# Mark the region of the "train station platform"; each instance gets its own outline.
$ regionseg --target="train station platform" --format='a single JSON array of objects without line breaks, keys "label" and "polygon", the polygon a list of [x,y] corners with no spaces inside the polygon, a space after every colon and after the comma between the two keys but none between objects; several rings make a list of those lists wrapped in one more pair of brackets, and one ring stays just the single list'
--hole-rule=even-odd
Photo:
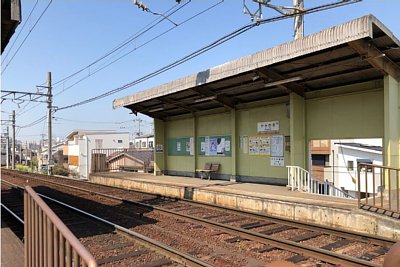
[{"label": "train station platform", "polygon": [[24,246],[22,242],[12,231],[2,219],[1,222],[1,266],[18,267],[24,267]]},{"label": "train station platform", "polygon": [[207,180],[189,177],[169,176],[155,176],[150,174],[131,172],[117,172],[113,173],[98,173],[90,175],[90,182],[132,189],[150,193],[208,203],[258,213],[266,214],[281,218],[339,228],[366,234],[376,235],[400,241],[400,218],[394,218],[383,215],[362,210],[358,208],[356,199],[349,199],[305,193],[297,191],[291,191],[288,187],[262,184],[235,182],[220,180]]}]

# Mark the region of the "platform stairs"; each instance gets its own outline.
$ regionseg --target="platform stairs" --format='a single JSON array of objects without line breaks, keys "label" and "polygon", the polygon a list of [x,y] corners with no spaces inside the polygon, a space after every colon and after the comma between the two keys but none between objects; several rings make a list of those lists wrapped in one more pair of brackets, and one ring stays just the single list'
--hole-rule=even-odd
[{"label": "platform stairs", "polygon": [[289,189],[293,191],[297,191],[314,194],[322,195],[326,195],[335,197],[346,198],[355,198],[343,190],[334,186],[332,182],[326,181],[322,182],[313,178],[310,173],[310,172],[298,166],[286,166],[288,175],[288,185]]}]

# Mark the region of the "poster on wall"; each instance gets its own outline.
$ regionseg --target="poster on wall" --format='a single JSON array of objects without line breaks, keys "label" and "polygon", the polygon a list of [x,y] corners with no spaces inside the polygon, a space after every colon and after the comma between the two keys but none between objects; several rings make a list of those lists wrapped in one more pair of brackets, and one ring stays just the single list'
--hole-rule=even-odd
[{"label": "poster on wall", "polygon": [[190,137],[189,148],[189,153],[192,157],[194,154],[194,137]]},{"label": "poster on wall", "polygon": [[271,151],[270,142],[270,137],[268,136],[250,136],[248,139],[248,153],[251,155],[261,155],[263,156],[270,155]]},{"label": "poster on wall", "polygon": [[270,162],[271,166],[280,167],[284,167],[284,157],[275,157],[271,156]]},{"label": "poster on wall", "polygon": [[230,150],[231,145],[231,141],[229,140],[225,140],[225,151],[229,152]]},{"label": "poster on wall", "polygon": [[259,137],[259,154],[262,155],[270,155],[270,137]]},{"label": "poster on wall", "polygon": [[259,153],[259,138],[255,136],[250,136],[249,139],[249,154],[252,155],[258,155]]},{"label": "poster on wall", "polygon": [[259,134],[266,133],[278,133],[279,131],[279,121],[268,121],[266,122],[261,122],[257,123],[257,131]]},{"label": "poster on wall", "polygon": [[179,152],[181,151],[181,142],[177,142],[176,145],[176,151]]},{"label": "poster on wall", "polygon": [[212,156],[231,156],[231,137],[229,136],[207,136],[203,137],[199,137],[197,147],[199,155]]},{"label": "poster on wall", "polygon": [[244,139],[242,139],[243,143],[242,150],[244,154],[248,154],[249,152],[249,138],[250,137],[246,136],[241,137]]},{"label": "poster on wall", "polygon": [[283,157],[284,155],[284,136],[282,135],[275,135],[271,136],[270,144],[271,150],[270,152],[272,157]]},{"label": "poster on wall", "polygon": [[209,138],[209,153],[207,153],[211,156],[213,156],[217,155],[217,148],[218,146],[217,142],[217,138]]}]

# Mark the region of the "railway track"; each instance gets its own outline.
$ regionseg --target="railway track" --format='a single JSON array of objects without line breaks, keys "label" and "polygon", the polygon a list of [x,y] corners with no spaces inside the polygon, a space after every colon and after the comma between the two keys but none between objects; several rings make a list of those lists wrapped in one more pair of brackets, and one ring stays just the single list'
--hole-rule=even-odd
[{"label": "railway track", "polygon": [[[13,179],[23,185],[28,177],[30,185],[37,186],[47,184],[39,190],[58,190],[56,195],[61,192],[87,199],[98,201],[116,207],[114,211],[134,223],[130,228],[141,231],[142,226],[150,219],[157,222],[156,226],[164,228],[162,242],[169,242],[165,236],[165,228],[169,231],[171,235],[178,233],[182,236],[186,235],[208,235],[209,239],[201,242],[208,244],[212,240],[217,247],[228,248],[236,252],[227,257],[212,258],[202,255],[201,247],[191,253],[218,266],[242,266],[244,261],[260,264],[265,261],[269,262],[278,259],[300,264],[308,264],[316,266],[321,263],[348,265],[357,266],[380,266],[387,251],[394,242],[389,240],[340,231],[309,225],[301,224],[245,212],[185,201],[172,200],[148,194],[66,179],[58,178],[38,177],[25,176],[15,173],[20,176],[12,178],[7,175],[3,178]],[[179,228],[190,227],[191,231],[184,234]],[[161,231],[153,228],[146,233],[150,235]],[[237,257],[241,251],[253,257]],[[154,226],[153,222],[147,224]]]},{"label": "railway track", "polygon": [[[125,228],[61,202],[42,194],[41,196],[49,206],[74,234],[86,248],[90,251],[97,261],[100,266],[137,266],[146,267],[169,266],[205,266],[210,267],[210,265],[197,259],[158,242],[137,234]],[[23,188],[11,183],[2,181],[2,191],[3,201],[5,200],[8,211],[18,218],[17,220],[23,225]]]}]

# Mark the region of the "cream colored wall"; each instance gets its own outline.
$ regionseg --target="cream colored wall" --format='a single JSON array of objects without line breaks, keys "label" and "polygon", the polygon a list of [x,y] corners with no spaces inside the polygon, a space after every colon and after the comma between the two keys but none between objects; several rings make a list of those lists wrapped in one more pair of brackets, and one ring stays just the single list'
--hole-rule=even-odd
[{"label": "cream colored wall", "polygon": [[[230,113],[221,113],[217,114],[202,116],[198,117],[197,137],[206,136],[231,135],[231,128]],[[231,174],[232,166],[232,158],[223,156],[202,156],[196,155],[197,160],[196,165],[198,169],[203,168],[206,162],[221,163],[219,173],[224,174]]]},{"label": "cream colored wall", "polygon": [[[239,148],[240,139],[244,136],[258,136],[256,123],[276,120],[280,122],[279,134],[286,136],[295,135],[291,145],[292,149],[297,148],[297,154],[291,156],[290,152],[285,150],[285,165],[291,165],[292,159],[299,159],[303,165],[309,139],[316,139],[382,138],[384,133],[383,99],[383,89],[376,89],[360,92],[354,87],[352,92],[342,92],[338,95],[323,96],[323,92],[311,99],[304,100],[300,97],[296,96],[281,99],[275,103],[266,101],[240,107],[236,112],[225,112],[209,115],[197,115],[195,128],[195,118],[177,118],[164,122],[156,122],[156,144],[163,141],[159,138],[164,133],[163,139],[164,143],[164,157],[158,157],[158,161],[165,157],[165,170],[194,173],[195,169],[202,168],[206,162],[217,162],[221,164],[220,174],[230,175],[236,171],[236,175],[246,176],[287,179],[287,172],[285,167],[272,167],[270,163],[270,156],[254,156],[244,153],[243,149]],[[168,146],[167,138],[176,137],[196,137],[195,144],[197,148],[197,137],[204,136],[233,135],[235,121],[236,123],[236,144],[232,143],[232,149],[235,144],[236,155],[234,151],[231,157],[219,157],[199,156],[197,150],[195,156],[167,156]],[[306,113],[303,120],[301,113]],[[290,130],[290,124],[295,129]],[[303,124],[304,130],[299,129]],[[236,169],[232,167],[236,163]],[[293,117],[291,122],[290,115]]]},{"label": "cream colored wall", "polygon": [[[285,103],[268,106],[237,111],[238,139],[238,144],[240,141],[240,137],[247,136],[257,136],[257,122],[274,121],[279,121],[280,124],[279,133],[287,137],[290,133],[290,122],[288,116],[287,107]],[[237,162],[238,162],[236,170],[238,175],[245,176],[267,177],[280,178],[286,178],[287,174],[286,167],[272,167],[270,164],[270,156],[254,156],[243,153],[243,149],[239,149],[239,143],[238,145]],[[285,159],[285,165],[290,165],[290,155],[288,151],[285,151],[284,155]]]},{"label": "cream colored wall", "polygon": [[195,156],[168,156],[168,138],[189,137],[194,137],[193,126],[193,118],[188,119],[184,119],[168,121],[165,122],[165,147],[164,151],[166,158],[166,169],[169,170],[187,172],[194,172],[194,166]]},{"label": "cream colored wall", "polygon": [[[164,172],[165,166],[165,158],[164,154],[166,150],[165,140],[165,136],[164,132],[165,128],[165,122],[158,119],[154,119],[155,135],[155,142],[154,146],[155,148],[154,157],[155,161],[154,172],[157,175],[161,174],[163,170]],[[162,145],[163,149],[164,152],[156,152],[157,145]]]},{"label": "cream colored wall", "polygon": [[[384,100],[385,104],[384,117],[384,165],[396,168],[400,168],[400,82],[398,82],[393,78],[387,75],[384,79]],[[397,182],[392,181],[394,185]]]},{"label": "cream colored wall", "polygon": [[364,138],[382,138],[384,126],[383,103],[383,89],[379,90],[326,97],[306,100],[306,130],[307,140],[318,139],[341,139]]}]

